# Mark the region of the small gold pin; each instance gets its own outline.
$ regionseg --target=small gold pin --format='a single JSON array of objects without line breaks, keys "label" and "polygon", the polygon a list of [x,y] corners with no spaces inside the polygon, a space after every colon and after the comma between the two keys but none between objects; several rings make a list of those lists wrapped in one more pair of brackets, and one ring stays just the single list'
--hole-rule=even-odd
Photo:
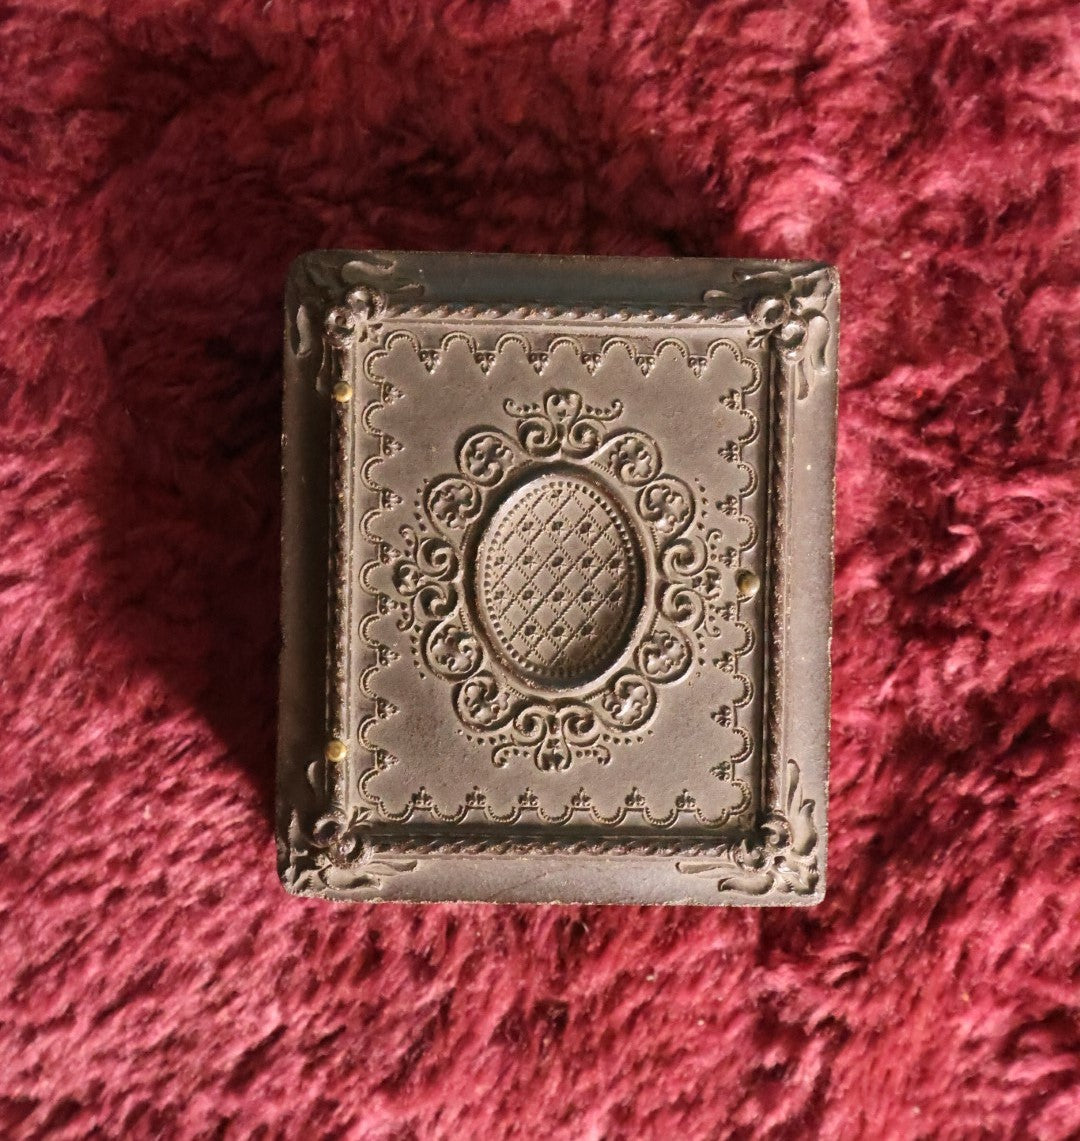
[{"label": "small gold pin", "polygon": [[333,385],[331,394],[334,400],[340,403],[347,403],[352,399],[353,393],[352,385],[345,381],[339,381]]},{"label": "small gold pin", "polygon": [[736,575],[736,587],[741,600],[749,600],[757,594],[760,586],[760,580],[754,572],[746,569],[740,569]]},{"label": "small gold pin", "polygon": [[338,762],[343,761],[347,753],[347,747],[345,743],[339,739],[330,739],[325,748],[325,756],[328,761],[333,762]]}]

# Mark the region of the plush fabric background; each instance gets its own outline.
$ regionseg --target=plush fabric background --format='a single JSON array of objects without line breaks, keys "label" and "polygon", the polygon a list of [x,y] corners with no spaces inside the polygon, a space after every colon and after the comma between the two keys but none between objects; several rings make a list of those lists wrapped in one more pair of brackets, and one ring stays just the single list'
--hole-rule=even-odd
[{"label": "plush fabric background", "polygon": [[[0,8],[0,751],[0,1120],[5,1137],[746,1138],[1076,1137],[1080,1131],[1080,645],[1077,7],[1060,0],[815,0],[700,4],[677,0],[217,4],[162,0],[14,2]],[[274,753],[281,293],[288,260],[319,245],[661,254],[820,256],[840,264],[844,289],[829,900],[814,911],[335,906],[287,898],[276,881],[270,818]]]}]

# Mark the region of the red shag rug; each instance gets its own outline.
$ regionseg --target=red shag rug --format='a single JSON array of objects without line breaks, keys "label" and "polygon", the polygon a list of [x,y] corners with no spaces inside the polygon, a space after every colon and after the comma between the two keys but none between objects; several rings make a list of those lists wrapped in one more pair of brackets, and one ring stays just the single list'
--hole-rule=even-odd
[{"label": "red shag rug", "polygon": [[[0,1131],[5,1137],[481,1139],[818,1138],[1068,1138],[1080,1135],[1080,353],[1077,8],[1063,0],[720,2],[673,0],[341,3],[17,0],[0,8],[0,789]],[[287,897],[277,883],[271,827],[278,591],[278,454],[282,283],[291,257],[318,246],[822,257],[840,265],[844,288],[829,899],[814,911],[334,906]]]}]

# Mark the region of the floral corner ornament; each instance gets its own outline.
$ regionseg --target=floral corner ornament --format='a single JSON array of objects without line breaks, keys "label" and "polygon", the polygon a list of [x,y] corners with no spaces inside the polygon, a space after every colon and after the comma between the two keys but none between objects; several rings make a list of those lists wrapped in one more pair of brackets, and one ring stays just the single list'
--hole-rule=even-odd
[{"label": "floral corner ornament", "polygon": [[749,345],[756,347],[768,342],[774,344],[781,359],[792,369],[796,382],[796,398],[802,400],[808,395],[814,378],[829,373],[825,354],[829,338],[830,323],[825,311],[827,302],[833,288],[833,280],[828,270],[819,269],[805,274],[792,275],[776,270],[736,274],[733,290],[707,290],[703,298],[707,303],[716,305],[735,301],[750,326]]},{"label": "floral corner ornament", "polygon": [[414,870],[418,864],[415,859],[388,858],[376,853],[362,829],[372,820],[368,809],[356,807],[348,813],[333,811],[317,819],[308,832],[302,827],[297,813],[293,813],[290,824],[292,859],[285,872],[285,881],[290,890],[299,894],[321,894],[325,891],[380,891],[389,877]]},{"label": "floral corner ornament", "polygon": [[717,890],[737,892],[752,896],[762,896],[771,892],[780,894],[811,895],[819,883],[818,835],[814,820],[815,803],[803,795],[800,785],[802,775],[795,761],[788,761],[786,777],[786,792],[782,806],[768,814],[762,823],[760,839],[756,842],[744,839],[727,851],[721,859],[702,861],[691,860],[679,861],[676,866],[681,874],[715,876]]}]

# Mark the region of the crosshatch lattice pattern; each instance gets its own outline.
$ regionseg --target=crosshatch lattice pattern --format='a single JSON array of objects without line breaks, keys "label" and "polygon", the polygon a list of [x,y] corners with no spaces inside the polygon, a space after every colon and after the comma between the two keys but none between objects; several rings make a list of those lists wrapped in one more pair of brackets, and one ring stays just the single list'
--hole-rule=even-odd
[{"label": "crosshatch lattice pattern", "polygon": [[640,602],[641,588],[640,560],[631,531],[614,504],[584,480],[572,477],[542,477],[521,487],[496,513],[480,548],[479,587],[480,612],[487,618],[494,646],[531,680],[545,682],[584,680],[605,669],[621,649]]}]

